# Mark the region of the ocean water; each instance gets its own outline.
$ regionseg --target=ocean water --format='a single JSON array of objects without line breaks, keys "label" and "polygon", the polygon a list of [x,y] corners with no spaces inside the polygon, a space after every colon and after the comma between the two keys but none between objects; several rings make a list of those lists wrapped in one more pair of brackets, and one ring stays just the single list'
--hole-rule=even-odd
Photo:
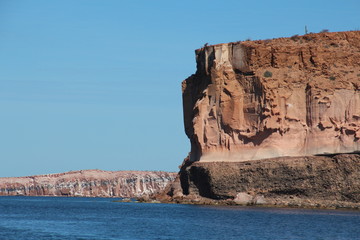
[{"label": "ocean water", "polygon": [[0,197],[0,240],[41,240],[45,239],[58,240],[80,240],[151,239],[256,239],[360,239],[360,211],[322,210],[282,209],[272,208],[260,208],[225,206],[209,206],[170,204],[126,203],[116,202],[112,199],[100,198],[73,198],[51,197]]}]

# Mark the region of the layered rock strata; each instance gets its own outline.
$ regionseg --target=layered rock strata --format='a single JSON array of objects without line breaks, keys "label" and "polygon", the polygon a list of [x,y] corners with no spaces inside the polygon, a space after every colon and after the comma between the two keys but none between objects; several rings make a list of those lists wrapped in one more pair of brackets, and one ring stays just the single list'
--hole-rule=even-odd
[{"label": "layered rock strata", "polygon": [[339,154],[341,155],[325,156],[285,157],[238,162],[197,162],[187,166],[183,166],[180,176],[181,180],[181,188],[172,189],[172,195],[175,200],[194,202],[198,201],[207,203],[201,197],[223,201],[229,204],[258,204],[288,206],[319,207],[343,207],[360,208],[360,155],[356,154]]},{"label": "layered rock strata", "polygon": [[73,171],[64,173],[43,175],[24,177],[20,177],[0,178],[0,195],[5,195],[44,196],[73,196],[96,197],[142,197],[153,194],[164,189],[170,183],[175,179],[176,173],[163,172],[137,171],[113,171],[91,170],[84,170],[80,171]]},{"label": "layered rock strata", "polygon": [[196,50],[197,72],[183,82],[183,100],[185,131],[191,142],[191,152],[190,161],[244,161],[283,156],[306,156],[330,153],[344,153],[360,151],[360,30],[350,32],[324,33],[269,40],[239,42],[209,46]]}]

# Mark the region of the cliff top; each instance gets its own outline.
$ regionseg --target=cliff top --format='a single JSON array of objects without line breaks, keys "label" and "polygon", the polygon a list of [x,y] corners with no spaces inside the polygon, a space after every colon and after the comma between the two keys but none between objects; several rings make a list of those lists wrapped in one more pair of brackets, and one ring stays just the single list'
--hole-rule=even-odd
[{"label": "cliff top", "polygon": [[308,83],[313,87],[319,89],[326,89],[330,91],[337,89],[360,89],[360,31],[348,31],[346,32],[329,32],[308,34],[300,36],[296,35],[288,38],[282,38],[262,40],[237,42],[207,46],[197,50],[196,53],[198,69],[197,73],[203,74],[204,72],[208,74],[213,64],[218,69],[225,66],[230,66],[236,71],[263,77],[264,86],[268,88],[274,88],[291,86],[291,84]]},{"label": "cliff top", "polygon": [[[234,45],[241,44],[254,47],[259,45],[278,46],[304,45],[309,44],[323,42],[325,47],[331,47],[329,46],[336,47],[341,46],[341,42],[345,39],[356,44],[358,46],[360,46],[360,42],[355,40],[360,36],[360,31],[345,31],[341,32],[333,32],[311,33],[303,35],[294,35],[290,37],[283,37],[270,39],[258,40],[249,40],[232,42],[226,43],[222,43],[211,45],[205,46],[194,51],[200,51],[210,47],[225,45]],[[329,40],[333,42],[333,44],[330,43],[330,46],[327,45]]]}]

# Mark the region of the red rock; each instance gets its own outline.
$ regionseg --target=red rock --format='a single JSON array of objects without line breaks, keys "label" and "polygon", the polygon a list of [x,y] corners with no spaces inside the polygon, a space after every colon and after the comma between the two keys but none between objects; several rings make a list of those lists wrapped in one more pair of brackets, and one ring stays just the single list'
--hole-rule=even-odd
[{"label": "red rock", "polygon": [[360,31],[310,34],[293,38],[282,38],[270,40],[239,42],[209,46],[196,50],[197,72],[183,82],[183,101],[185,130],[191,142],[191,161],[243,161],[285,156],[304,156],[328,153],[343,153],[360,151]]}]

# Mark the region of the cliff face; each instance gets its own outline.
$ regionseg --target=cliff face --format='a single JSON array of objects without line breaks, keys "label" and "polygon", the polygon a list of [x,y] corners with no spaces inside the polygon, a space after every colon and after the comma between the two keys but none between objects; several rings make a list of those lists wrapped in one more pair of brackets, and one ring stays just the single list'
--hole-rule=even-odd
[{"label": "cliff face", "polygon": [[83,170],[81,171],[74,171],[65,173],[34,176],[26,177],[0,178],[0,195],[14,195],[37,196],[74,196],[97,197],[140,197],[153,194],[164,189],[167,185],[175,179],[176,173],[160,172],[130,171],[117,171],[113,172],[109,171],[93,170]]},{"label": "cliff face", "polygon": [[285,156],[306,156],[318,154],[355,152],[360,150],[360,31],[312,34],[270,40],[238,42],[204,47],[196,51],[197,72],[183,82],[183,101],[185,130],[191,142],[191,150],[190,161],[243,161]]},{"label": "cliff face", "polygon": [[263,204],[287,206],[320,207],[343,207],[360,208],[360,31],[311,34],[270,40],[239,42],[209,46],[196,50],[197,72],[182,82],[185,131],[191,142],[191,152],[184,162],[177,178],[174,182],[159,199],[166,201],[201,203],[250,204]]}]

